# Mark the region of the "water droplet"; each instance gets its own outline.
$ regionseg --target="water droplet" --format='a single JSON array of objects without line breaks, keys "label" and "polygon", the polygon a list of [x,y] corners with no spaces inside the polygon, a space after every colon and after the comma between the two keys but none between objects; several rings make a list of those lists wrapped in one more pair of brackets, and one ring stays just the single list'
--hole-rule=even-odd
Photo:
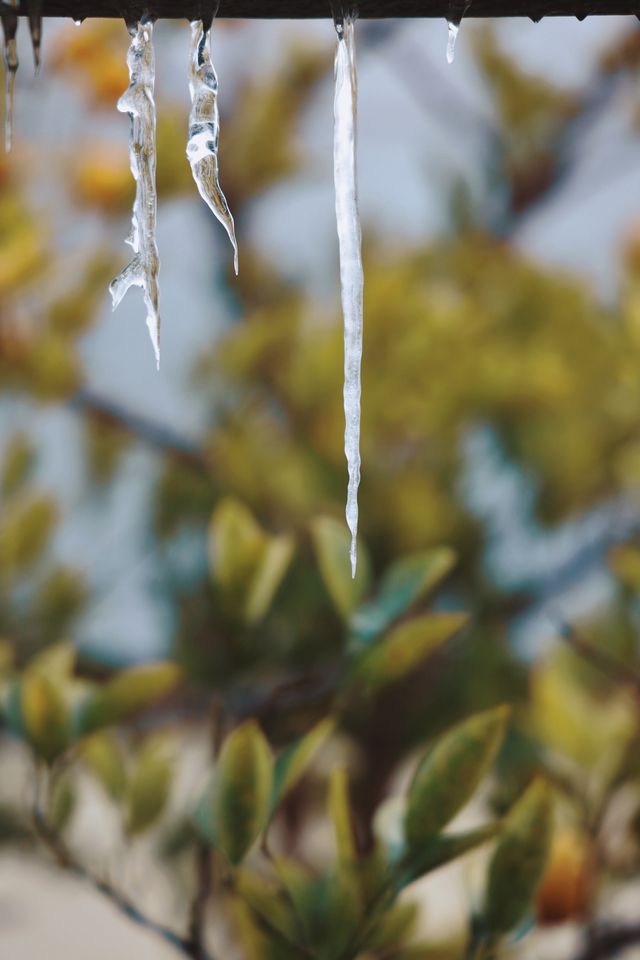
[{"label": "water droplet", "polygon": [[344,374],[345,452],[348,468],[348,485],[346,517],[351,534],[350,557],[352,574],[355,578],[357,563],[358,491],[360,479],[360,448],[361,363],[363,332],[363,272],[361,252],[361,229],[358,209],[356,164],[357,87],[354,28],[354,19],[346,16],[343,22],[336,24],[338,38],[335,63],[334,128],[334,174],[336,213],[339,244],[341,296],[344,325]]},{"label": "water droplet", "polygon": [[460,25],[460,21],[455,21],[447,20],[448,34],[446,56],[447,61],[450,65],[454,62],[455,54],[455,47]]},{"label": "water droplet", "polygon": [[218,151],[220,124],[218,105],[218,81],[210,54],[210,27],[206,28],[200,20],[191,22],[191,40],[189,64],[189,87],[192,105],[189,118],[188,139],[186,151],[196,185],[201,196],[225,229],[234,250],[234,270],[238,274],[238,249],[233,218],[219,183],[219,170]]}]

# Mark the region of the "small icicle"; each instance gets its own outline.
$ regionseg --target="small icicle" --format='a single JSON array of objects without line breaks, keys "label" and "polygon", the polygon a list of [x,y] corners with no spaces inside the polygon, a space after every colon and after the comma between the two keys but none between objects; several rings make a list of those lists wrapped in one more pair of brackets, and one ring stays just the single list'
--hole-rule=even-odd
[{"label": "small icicle", "polygon": [[42,4],[42,0],[29,0],[29,27],[32,45],[35,71],[37,75],[39,70],[41,61],[42,25],[42,17],[41,12]]},{"label": "small icicle", "polygon": [[3,28],[4,40],[3,52],[5,72],[5,106],[4,129],[5,151],[10,152],[12,148],[13,137],[15,77],[19,64],[16,39],[18,22],[17,7],[17,1],[3,4],[0,16]]},{"label": "small icicle", "polygon": [[189,64],[189,87],[192,105],[189,120],[186,154],[200,195],[225,229],[233,248],[235,273],[238,274],[238,250],[233,217],[219,183],[218,151],[220,127],[219,112],[217,103],[218,91],[218,81],[210,54],[210,25],[206,26],[201,20],[191,22],[191,42]]},{"label": "small icicle", "polygon": [[454,62],[456,42],[460,26],[460,21],[449,20],[447,21],[448,31],[448,35],[446,57],[449,64]]},{"label": "small icicle", "polygon": [[131,123],[129,145],[130,168],[136,183],[131,229],[127,241],[133,249],[135,256],[117,277],[111,282],[110,289],[114,309],[116,308],[131,285],[142,287],[147,311],[146,320],[154,350],[158,369],[160,362],[160,343],[159,288],[158,284],[159,260],[155,234],[157,198],[156,188],[156,114],[153,94],[155,75],[153,44],[153,23],[147,19],[127,27],[132,38],[127,57],[131,85],[118,101],[117,110],[129,114]]},{"label": "small icicle", "polygon": [[78,18],[73,21],[75,27],[81,27],[83,22],[84,18]]},{"label": "small icicle", "polygon": [[360,376],[363,329],[363,273],[361,253],[361,233],[357,197],[356,162],[357,90],[353,15],[335,21],[337,40],[335,63],[334,130],[334,176],[337,225],[339,244],[341,293],[344,328],[344,371],[345,451],[348,467],[348,487],[346,517],[352,538],[350,552],[352,576],[355,577],[357,564],[358,490],[360,479],[360,417],[361,383]]}]

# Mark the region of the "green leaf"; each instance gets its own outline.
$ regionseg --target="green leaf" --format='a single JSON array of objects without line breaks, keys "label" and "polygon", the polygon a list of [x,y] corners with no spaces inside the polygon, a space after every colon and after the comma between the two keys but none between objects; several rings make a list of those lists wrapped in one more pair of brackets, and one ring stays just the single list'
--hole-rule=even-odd
[{"label": "green leaf", "polygon": [[54,779],[49,798],[48,820],[55,833],[61,833],[67,826],[75,809],[76,801],[76,794],[71,776],[67,770]]},{"label": "green leaf", "polygon": [[235,880],[235,888],[239,894],[258,917],[261,923],[281,934],[290,942],[297,943],[300,933],[294,912],[283,888],[274,883],[267,880],[264,875],[258,874],[241,867],[237,872]]},{"label": "green leaf", "polygon": [[313,727],[307,735],[294,743],[283,751],[275,761],[274,770],[271,809],[273,813],[285,796],[302,778],[320,749],[334,729],[334,721],[330,718],[325,718]]},{"label": "green leaf", "polygon": [[173,690],[181,680],[181,670],[177,665],[167,661],[163,661],[125,670],[88,697],[80,708],[78,720],[80,734],[90,733],[102,727],[114,725],[127,720],[139,712],[149,707]]},{"label": "green leaf", "polygon": [[357,664],[354,678],[364,680],[370,693],[384,686],[398,681],[409,674],[437,649],[461,629],[469,620],[465,614],[444,612],[424,615],[405,622],[392,629],[384,638],[366,651]]},{"label": "green leaf", "polygon": [[624,585],[637,592],[640,592],[640,548],[629,544],[623,544],[615,547],[610,550],[608,558],[608,563],[611,569],[618,578]]},{"label": "green leaf", "polygon": [[359,545],[358,567],[356,577],[352,579],[349,555],[351,536],[345,522],[329,517],[318,517],[311,523],[311,534],[322,578],[329,594],[337,610],[343,618],[347,620],[367,590],[370,577],[368,556],[363,546]]},{"label": "green leaf", "polygon": [[450,571],[454,565],[456,557],[453,551],[447,548],[439,548],[410,556],[391,566],[382,579],[378,592],[374,599],[357,609],[352,617],[351,622],[356,648],[368,645],[437,585]]},{"label": "green leaf", "polygon": [[81,742],[79,749],[79,757],[114,801],[120,800],[124,795],[127,783],[127,778],[123,754],[118,740],[114,734],[108,731],[92,734]]},{"label": "green leaf", "polygon": [[2,472],[0,480],[0,490],[3,496],[10,497],[19,491],[30,477],[35,460],[35,452],[32,443],[26,434],[19,432],[13,435],[4,451]]},{"label": "green leaf", "polygon": [[505,819],[500,838],[490,863],[484,917],[487,929],[493,934],[504,934],[518,925],[528,911],[547,862],[553,831],[553,806],[550,788],[544,780],[536,779],[515,804]]},{"label": "green leaf", "polygon": [[74,673],[76,661],[76,650],[72,643],[65,641],[47,647],[30,660],[27,669],[29,675],[36,675],[55,680],[62,683],[69,680]]},{"label": "green leaf", "polygon": [[26,673],[20,685],[20,713],[25,734],[37,753],[46,761],[50,763],[65,750],[70,741],[70,715],[62,694],[53,681],[43,676]]},{"label": "green leaf", "polygon": [[213,514],[209,530],[209,555],[213,578],[219,589],[229,612],[252,624],[256,623],[265,615],[290,564],[294,546],[293,539],[287,536],[271,537],[262,529],[246,506],[233,498],[226,498],[220,501]]},{"label": "green leaf", "polygon": [[57,509],[53,499],[43,495],[28,495],[24,494],[4,510],[0,518],[0,576],[10,578],[28,573],[40,557],[47,545],[57,520]]},{"label": "green leaf", "polygon": [[140,834],[154,825],[163,813],[169,796],[171,784],[171,766],[167,756],[166,744],[155,737],[144,745],[138,756],[135,768],[129,784],[127,802],[127,829],[130,835]]},{"label": "green leaf", "polygon": [[341,864],[348,865],[355,863],[357,859],[357,850],[349,794],[349,788],[347,770],[343,767],[337,767],[332,772],[329,785],[329,812],[333,824],[338,860]]},{"label": "green leaf", "polygon": [[427,848],[441,830],[468,801],[492,765],[505,734],[509,711],[507,707],[500,707],[474,716],[459,724],[442,736],[419,764],[409,790],[407,811],[405,819],[405,834],[409,849],[414,852]]},{"label": "green leaf", "polygon": [[294,548],[294,542],[292,536],[275,536],[267,543],[254,572],[248,592],[246,603],[246,621],[252,625],[262,619],[267,612],[290,564]]},{"label": "green leaf", "polygon": [[428,873],[431,872],[493,839],[499,834],[501,827],[500,823],[492,823],[461,834],[444,834],[437,837],[420,850],[403,858],[396,871],[396,887],[401,889]]},{"label": "green leaf", "polygon": [[232,865],[238,865],[265,827],[269,817],[273,775],[273,760],[270,747],[255,721],[248,720],[230,734],[223,746],[216,771],[213,801],[215,832],[218,844]]}]

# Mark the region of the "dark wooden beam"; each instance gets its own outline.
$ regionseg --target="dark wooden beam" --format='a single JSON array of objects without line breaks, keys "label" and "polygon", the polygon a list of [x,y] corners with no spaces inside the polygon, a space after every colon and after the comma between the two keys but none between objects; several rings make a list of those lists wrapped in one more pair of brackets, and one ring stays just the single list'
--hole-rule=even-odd
[{"label": "dark wooden beam", "polygon": [[[635,15],[640,12],[640,1],[622,0],[471,0],[466,9],[465,18],[509,17],[522,16],[537,20],[550,16],[572,16],[580,19],[592,15]],[[196,19],[202,8],[202,0],[42,0],[41,9],[44,17],[70,17],[75,19],[89,17],[118,18],[128,14],[148,12],[159,18]],[[322,19],[331,17],[331,0],[220,0],[218,18],[251,19]],[[465,8],[465,3],[458,0],[360,0],[358,10],[360,19],[405,18],[456,18]],[[21,15],[28,15],[29,0],[22,0],[18,9]],[[0,0],[0,7],[5,7],[4,3]]]}]

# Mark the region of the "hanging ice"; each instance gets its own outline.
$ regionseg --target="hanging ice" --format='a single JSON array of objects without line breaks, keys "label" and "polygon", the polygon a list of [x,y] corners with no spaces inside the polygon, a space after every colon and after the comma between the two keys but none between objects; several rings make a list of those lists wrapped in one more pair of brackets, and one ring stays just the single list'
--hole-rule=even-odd
[{"label": "hanging ice", "polygon": [[195,182],[203,199],[226,230],[234,251],[234,270],[238,274],[238,251],[233,218],[219,183],[218,151],[220,124],[217,102],[218,92],[218,80],[210,57],[210,25],[206,25],[201,21],[192,21],[191,26],[191,41],[189,67],[189,87],[192,105],[189,118],[187,155]]},{"label": "hanging ice", "polygon": [[360,411],[361,389],[360,373],[362,352],[363,320],[363,272],[361,254],[361,233],[357,201],[356,160],[357,88],[354,36],[354,17],[336,20],[337,42],[335,65],[334,129],[334,174],[336,213],[339,244],[341,292],[344,327],[344,377],[345,451],[348,467],[348,486],[346,518],[352,536],[350,553],[352,576],[355,577],[357,560],[358,490],[360,479]]},{"label": "hanging ice", "polygon": [[39,71],[42,36],[42,17],[41,12],[42,4],[42,0],[29,0],[29,27],[31,38],[35,69],[36,73]]},{"label": "hanging ice", "polygon": [[5,72],[5,104],[4,129],[5,151],[10,152],[12,148],[13,133],[15,77],[19,64],[16,39],[18,22],[17,7],[17,0],[5,0],[0,15],[3,29],[4,41],[3,52]]},{"label": "hanging ice", "polygon": [[130,79],[129,87],[116,104],[119,111],[128,113],[131,121],[129,146],[130,168],[137,185],[133,207],[131,231],[126,241],[133,248],[134,257],[119,275],[111,282],[110,290],[114,310],[129,288],[135,284],[143,289],[147,315],[146,320],[155,353],[158,369],[160,362],[160,343],[159,288],[158,284],[159,260],[155,236],[157,199],[156,190],[156,117],[154,98],[154,82],[153,23],[147,20],[127,26],[132,38],[127,57]]},{"label": "hanging ice", "polygon": [[460,21],[447,20],[448,31],[448,35],[446,57],[449,64],[454,62],[456,42],[460,26]]}]

